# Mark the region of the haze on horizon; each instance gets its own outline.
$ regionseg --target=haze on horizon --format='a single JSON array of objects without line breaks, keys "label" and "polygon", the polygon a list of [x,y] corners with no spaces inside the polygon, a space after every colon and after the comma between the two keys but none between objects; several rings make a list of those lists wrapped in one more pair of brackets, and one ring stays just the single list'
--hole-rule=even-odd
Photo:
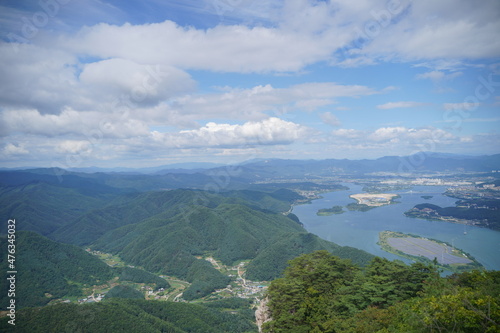
[{"label": "haze on horizon", "polygon": [[299,1],[211,0],[195,1],[43,0],[34,2],[7,0],[0,3],[0,167],[53,166],[68,168],[89,167],[144,167],[189,162],[209,162],[232,164],[255,158],[321,159],[336,158],[360,159],[413,154],[422,151],[475,155],[500,153],[500,101],[500,2],[493,0],[477,2],[465,1],[396,0],[386,1]]}]

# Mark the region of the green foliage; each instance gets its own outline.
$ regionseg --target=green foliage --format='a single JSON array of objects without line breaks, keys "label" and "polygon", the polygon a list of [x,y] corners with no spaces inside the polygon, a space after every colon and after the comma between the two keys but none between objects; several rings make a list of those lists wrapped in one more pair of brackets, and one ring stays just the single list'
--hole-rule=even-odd
[{"label": "green foliage", "polygon": [[[477,199],[473,200],[462,200],[457,203],[462,206],[454,207],[445,207],[443,208],[439,206],[427,203],[417,205],[411,210],[404,214],[410,217],[417,217],[435,219],[439,219],[439,217],[451,217],[459,219],[472,220],[479,221],[480,225],[488,227],[495,230],[500,230],[500,200]],[[422,212],[423,209],[431,209],[438,214],[436,215],[431,214],[430,216],[427,212]],[[463,206],[463,205],[467,205],[468,207]]]},{"label": "green foliage", "polygon": [[290,208],[290,204],[297,200],[305,198],[293,191],[286,189],[281,189],[269,193],[257,191],[243,190],[224,192],[220,194],[231,199],[243,199],[240,201],[233,201],[233,203],[241,203],[249,205],[253,208],[263,210],[271,211],[276,213],[288,211]]},{"label": "green foliage", "polygon": [[272,282],[268,292],[272,320],[264,325],[264,332],[334,332],[338,333],[439,332],[500,332],[500,272],[475,271],[455,274],[447,278],[440,277],[435,268],[418,263],[409,266],[399,261],[392,262],[386,259],[376,258],[362,271],[348,262],[332,256],[326,252],[321,251],[302,256],[290,261],[290,265],[286,270],[285,277]]},{"label": "green foliage", "polygon": [[419,263],[409,266],[397,261],[393,262],[377,257],[362,271],[348,260],[338,258],[325,251],[318,251],[310,254],[306,254],[290,261],[289,267],[285,271],[284,278],[274,280],[268,290],[270,300],[269,304],[273,320],[265,325],[265,332],[336,332],[345,325],[349,326],[346,322],[361,311],[373,307],[385,309],[391,305],[414,297],[420,292],[424,290],[424,281],[437,274],[433,268]]},{"label": "green foliage", "polygon": [[138,332],[145,333],[158,333],[162,332],[175,333],[244,333],[257,332],[256,327],[250,320],[238,314],[231,314],[199,305],[180,303],[122,299],[113,299],[105,302],[82,305],[68,304],[61,304],[39,309],[27,309],[19,311],[16,318],[16,326],[9,325],[6,318],[0,319],[0,331],[8,333],[12,332],[31,333],[64,332],[84,332],[101,333],[115,332],[134,333]]},{"label": "green foliage", "polygon": [[[365,252],[346,247],[341,247],[323,240],[316,236],[305,233],[300,225],[283,215],[254,209],[239,203],[230,203],[233,199],[208,194],[206,200],[200,201],[204,205],[194,205],[183,207],[184,211],[176,214],[176,206],[141,222],[115,229],[107,233],[95,243],[95,248],[107,252],[118,254],[127,262],[144,267],[146,270],[179,277],[193,283],[184,293],[184,298],[191,299],[204,296],[215,289],[224,288],[230,281],[205,260],[196,259],[195,256],[211,253],[225,264],[230,265],[239,260],[254,259],[247,272],[249,279],[266,280],[279,276],[286,266],[286,262],[300,254],[322,249],[326,249],[345,257],[359,257],[366,263],[372,256]],[[205,194],[202,192],[176,191],[181,194]]]},{"label": "green foliage", "polygon": [[271,313],[273,320],[265,325],[265,332],[335,332],[331,326],[335,319],[333,313],[344,313],[349,306],[345,299],[346,291],[352,292],[351,287],[358,268],[349,261],[332,256],[326,251],[318,251],[311,254],[303,255],[290,261],[290,266],[286,269],[284,278],[273,281],[269,289]]},{"label": "green foliage", "polygon": [[124,268],[117,269],[122,273],[119,276],[121,281],[129,281],[139,283],[144,283],[148,284],[152,283],[156,284],[157,289],[162,288],[166,289],[170,288],[170,284],[166,280],[155,275],[149,272],[140,269],[128,267],[124,267]]},{"label": "green foliage", "polygon": [[[69,295],[82,295],[82,287],[101,284],[111,279],[114,275],[113,270],[107,265],[94,256],[75,246],[55,242],[33,232],[27,231],[17,231],[16,236],[16,256],[17,276],[16,287],[16,304],[21,307],[46,305],[50,300]],[[7,280],[3,278],[0,282],[1,289],[0,300],[3,309],[7,303]],[[2,255],[0,259],[0,266],[3,272],[7,272],[7,256]],[[2,237],[0,241],[0,248],[7,248],[6,238]]]},{"label": "green foliage", "polygon": [[352,203],[348,203],[350,204],[346,205],[346,208],[351,211],[358,211],[365,212],[375,208],[375,206],[371,206],[364,204]]},{"label": "green foliage", "polygon": [[246,275],[250,280],[258,280],[269,281],[281,276],[287,265],[288,261],[302,254],[309,253],[320,250],[326,250],[333,254],[343,258],[349,258],[356,264],[363,266],[367,265],[373,257],[372,255],[357,249],[345,246],[341,246],[324,240],[310,233],[300,232],[302,233],[288,233],[277,237],[275,241],[259,253],[248,265]]},{"label": "green foliage", "polygon": [[[216,194],[193,190],[179,190],[124,194],[117,196],[105,186],[110,175],[87,175],[98,190],[95,194],[90,186],[82,192],[94,195],[93,199],[114,195],[112,202],[108,204],[100,204],[97,209],[89,209],[97,206],[94,201],[86,208],[68,217],[72,220],[56,227],[49,237],[58,241],[81,245],[91,245],[93,248],[119,255],[123,260],[152,272],[175,276],[193,283],[184,293],[184,298],[191,299],[204,296],[216,289],[225,287],[230,280],[206,261],[195,257],[210,254],[228,265],[241,260],[258,259],[249,268],[248,273],[253,279],[270,279],[279,276],[289,260],[300,254],[322,249],[326,249],[341,256],[353,258],[361,257],[366,263],[371,256],[365,252],[346,247],[340,247],[306,233],[297,218],[292,214],[285,216],[281,213],[290,209],[290,203],[302,197],[293,191],[279,188],[268,193],[244,190]],[[54,296],[77,293],[82,288],[77,283],[85,283],[71,279],[67,282],[60,276],[59,286],[69,285],[65,290],[54,294],[45,291],[33,305],[47,303],[52,297],[43,296],[48,293]],[[68,197],[72,206],[81,197],[79,189],[56,187],[57,191],[47,197],[58,198],[54,205],[61,206]],[[152,278],[128,276],[129,281],[137,281]],[[47,270],[38,274],[48,276],[58,274]],[[35,219],[49,219],[48,215],[39,215]],[[72,197],[68,191],[74,191],[76,196]],[[81,179],[77,177],[80,185]]]},{"label": "green foliage", "polygon": [[115,298],[136,299],[144,299],[144,296],[145,297],[143,293],[137,290],[132,287],[125,285],[118,285],[109,290],[105,297],[106,299]]},{"label": "green foliage", "polygon": [[215,308],[230,309],[244,309],[248,308],[252,305],[253,301],[252,299],[235,297],[231,297],[205,303],[207,307]]},{"label": "green foliage", "polygon": [[[86,245],[95,241],[104,234],[109,231],[114,230],[120,227],[138,223],[156,216],[157,219],[166,219],[185,211],[187,207],[186,204],[191,204],[197,200],[197,192],[185,190],[175,190],[171,191],[150,192],[139,194],[131,194],[123,197],[111,205],[105,207],[88,213],[83,215],[77,219],[70,225],[61,228],[51,235],[52,238],[59,241],[80,245]],[[222,200],[218,197],[204,192],[203,197],[203,203],[208,205],[215,206]]]},{"label": "green foliage", "polygon": [[[43,235],[48,235],[58,229],[69,224],[81,215],[89,211],[103,206],[109,201],[108,197],[84,195],[75,189],[57,186],[41,182],[32,182],[32,183],[13,186],[0,186],[0,216],[15,218],[22,222],[17,227],[18,230],[28,230],[35,231]],[[6,224],[2,223],[0,232],[6,233]]]},{"label": "green foliage", "polygon": [[326,208],[320,209],[318,210],[317,215],[322,216],[326,216],[336,214],[340,214],[344,213],[343,207],[341,206],[334,206],[330,208]]}]

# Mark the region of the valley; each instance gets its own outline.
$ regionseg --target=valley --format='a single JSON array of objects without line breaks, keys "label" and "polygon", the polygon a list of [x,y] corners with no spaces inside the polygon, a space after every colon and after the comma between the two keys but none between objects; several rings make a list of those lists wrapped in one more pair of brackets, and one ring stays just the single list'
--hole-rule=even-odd
[{"label": "valley", "polygon": [[[497,228],[499,191],[495,174],[483,172],[458,173],[431,170],[408,175],[381,170],[365,173],[357,169],[339,171],[340,161],[321,161],[301,162],[272,160],[265,163],[259,161],[236,168],[215,167],[192,174],[96,174],[65,171],[60,182],[52,169],[12,171],[0,171],[0,196],[2,217],[16,218],[18,251],[16,259],[19,269],[16,301],[20,314],[30,323],[62,306],[70,319],[83,308],[106,313],[113,307],[120,309],[115,320],[126,324],[126,313],[135,311],[149,315],[164,308],[187,317],[196,315],[191,311],[207,312],[220,327],[233,322],[244,332],[256,332],[254,312],[261,300],[269,296],[271,286],[281,280],[291,260],[301,256],[324,251],[361,269],[382,258],[433,266],[434,254],[439,268],[450,273],[469,271],[483,267],[490,271],[500,269],[500,263],[492,248],[499,240]],[[179,317],[152,319],[165,327],[184,327]],[[468,229],[466,234],[455,221],[458,213]],[[417,249],[424,251],[435,248],[423,261]],[[0,268],[6,272],[7,259],[2,257]],[[5,308],[9,300],[2,294],[0,304]],[[43,309],[38,315],[27,308],[33,307]],[[6,237],[0,237],[0,246],[6,247]],[[0,290],[7,288],[6,281],[0,281]],[[327,163],[337,164],[335,173]],[[378,234],[387,231],[380,240]],[[430,243],[420,244],[426,238]]]}]

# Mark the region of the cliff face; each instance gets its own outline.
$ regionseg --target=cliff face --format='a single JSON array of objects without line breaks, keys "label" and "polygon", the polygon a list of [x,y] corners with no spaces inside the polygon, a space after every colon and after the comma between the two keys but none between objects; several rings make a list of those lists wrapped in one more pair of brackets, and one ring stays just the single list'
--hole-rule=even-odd
[{"label": "cliff face", "polygon": [[260,333],[262,332],[262,325],[266,322],[272,320],[271,316],[270,315],[270,310],[268,306],[268,304],[269,300],[267,296],[266,298],[262,299],[260,303],[255,312],[256,322]]}]

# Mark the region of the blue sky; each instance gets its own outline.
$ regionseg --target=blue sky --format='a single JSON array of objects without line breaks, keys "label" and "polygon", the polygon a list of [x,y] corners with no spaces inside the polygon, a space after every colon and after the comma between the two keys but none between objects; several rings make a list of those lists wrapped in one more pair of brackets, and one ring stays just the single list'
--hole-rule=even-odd
[{"label": "blue sky", "polygon": [[478,155],[499,153],[500,103],[500,4],[497,0],[471,1],[350,0],[330,1],[259,1],[247,0],[159,1],[54,0],[24,1],[5,0],[0,2],[0,136],[0,167],[40,166],[81,167],[141,167],[193,161],[235,163],[253,158],[376,158],[388,155],[407,155],[423,151]]}]

